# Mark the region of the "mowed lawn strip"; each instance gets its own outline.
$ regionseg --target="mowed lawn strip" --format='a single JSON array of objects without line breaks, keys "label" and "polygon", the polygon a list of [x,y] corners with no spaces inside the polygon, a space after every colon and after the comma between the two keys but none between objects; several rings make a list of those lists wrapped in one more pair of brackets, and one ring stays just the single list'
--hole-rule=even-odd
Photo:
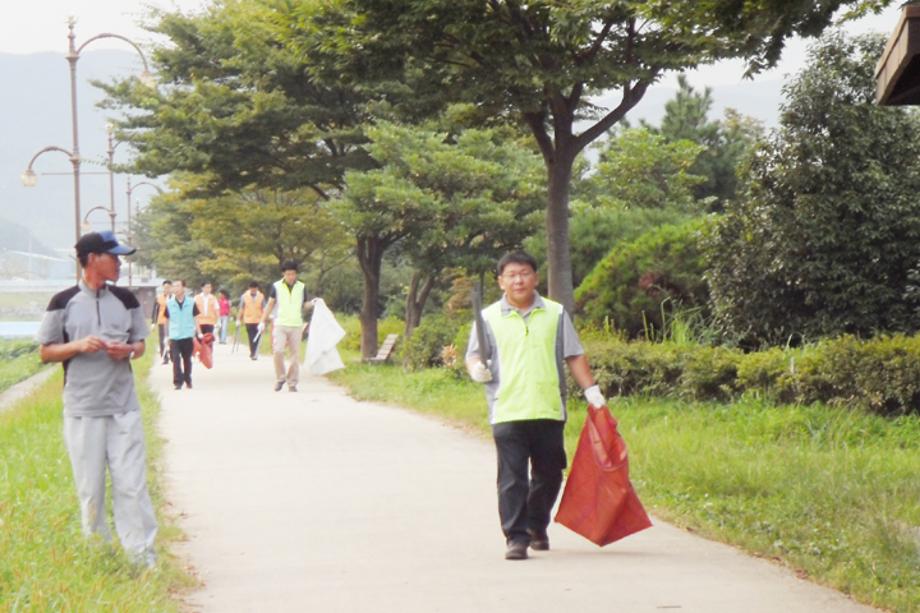
[{"label": "mowed lawn strip", "polygon": [[[612,399],[610,406],[630,447],[631,477],[643,501],[656,515],[708,537],[738,546],[750,553],[783,562],[810,579],[848,593],[863,602],[902,613],[920,610],[920,416],[887,419],[846,409],[823,406],[776,406],[753,399],[729,404],[691,403],[651,398]],[[347,369],[333,374],[331,379],[347,387],[355,398],[396,404],[441,418],[485,436],[489,433],[482,388],[444,368],[405,373],[399,365],[362,365],[350,351],[346,356]],[[571,459],[584,418],[584,405],[579,397],[570,402],[570,418],[566,428],[566,443]]]},{"label": "mowed lawn strip", "polygon": [[[84,539],[81,533],[78,507],[70,465],[62,437],[61,372],[0,417],[0,583],[0,611],[175,611],[180,609],[175,594],[195,583],[166,551],[169,542],[182,536],[165,513],[160,475],[154,467],[147,473],[160,524],[158,540],[159,564],[153,571],[141,570],[131,564],[118,547]],[[145,422],[149,464],[156,467],[163,445],[154,427],[159,407],[145,381],[151,362],[151,352],[133,364]]]}]

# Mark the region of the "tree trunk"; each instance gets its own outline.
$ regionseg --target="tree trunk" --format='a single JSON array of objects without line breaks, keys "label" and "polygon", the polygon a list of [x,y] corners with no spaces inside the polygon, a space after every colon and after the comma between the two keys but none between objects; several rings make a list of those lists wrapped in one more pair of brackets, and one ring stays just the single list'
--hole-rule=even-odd
[{"label": "tree trunk", "polygon": [[558,143],[552,161],[547,163],[547,170],[549,182],[546,218],[548,278],[547,283],[549,297],[561,303],[571,315],[574,310],[574,294],[569,235],[569,201],[570,183],[575,155],[573,143],[568,143],[564,150]]},{"label": "tree trunk", "polygon": [[422,272],[416,271],[413,275],[407,296],[405,314],[405,338],[411,337],[413,330],[419,325],[425,305],[437,279],[437,273],[433,273],[426,275]]},{"label": "tree trunk", "polygon": [[367,358],[375,356],[377,351],[377,315],[379,292],[380,273],[384,248],[381,240],[375,237],[360,237],[358,242],[356,250],[364,278],[364,287],[362,305],[360,316],[361,330],[361,345],[362,357]]}]

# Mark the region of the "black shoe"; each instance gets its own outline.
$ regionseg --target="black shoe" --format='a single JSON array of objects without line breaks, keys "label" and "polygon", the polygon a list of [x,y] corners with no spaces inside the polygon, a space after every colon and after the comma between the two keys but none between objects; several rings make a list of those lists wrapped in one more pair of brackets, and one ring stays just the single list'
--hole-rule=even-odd
[{"label": "black shoe", "polygon": [[186,383],[186,387],[189,389],[192,389],[192,385],[191,381],[187,381]]},{"label": "black shoe", "polygon": [[163,366],[164,365],[169,364],[169,359],[168,357],[164,357],[162,361]]},{"label": "black shoe", "polygon": [[280,391],[284,386],[285,382],[283,381],[277,381],[274,387],[274,391]]},{"label": "black shoe", "polygon": [[522,542],[515,542],[513,541],[508,544],[505,555],[505,560],[522,560],[527,559],[527,545]]},{"label": "black shoe", "polygon": [[182,385],[180,384],[178,384],[174,386],[176,390],[180,390],[182,389]]},{"label": "black shoe", "polygon": [[297,392],[297,386],[295,385],[291,386],[290,385],[288,389],[289,391],[290,392]]},{"label": "black shoe", "polygon": [[542,531],[528,530],[530,537],[530,548],[536,551],[546,551],[550,549],[549,540],[545,530]]},{"label": "black shoe", "polygon": [[256,361],[257,359],[257,357],[253,355],[251,355],[250,358],[251,360]]}]

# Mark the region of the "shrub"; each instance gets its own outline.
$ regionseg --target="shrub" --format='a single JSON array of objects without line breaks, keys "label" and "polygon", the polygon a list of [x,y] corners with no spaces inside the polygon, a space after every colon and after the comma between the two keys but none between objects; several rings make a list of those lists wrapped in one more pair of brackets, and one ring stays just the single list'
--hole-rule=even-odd
[{"label": "shrub", "polygon": [[825,340],[817,344],[795,349],[774,348],[763,352],[745,354],[730,348],[668,343],[630,342],[589,337],[585,343],[597,382],[607,396],[636,395],[666,396],[695,400],[729,401],[743,394],[750,394],[780,402],[825,403],[862,409],[887,416],[920,412],[920,336],[895,335],[862,340],[849,336]]},{"label": "shrub", "polygon": [[[608,320],[615,328],[623,330],[631,337],[644,335],[649,339],[661,334],[667,315],[678,309],[708,309],[708,288],[703,277],[705,269],[700,248],[708,223],[704,217],[676,226],[664,226],[648,232],[624,246],[617,246],[599,263],[575,292],[576,308],[588,322],[599,324]],[[704,312],[701,317],[706,318],[709,312]]]},{"label": "shrub", "polygon": [[682,373],[679,380],[681,397],[693,400],[701,400],[712,399],[725,401],[735,396],[738,390],[738,368],[741,352],[723,347],[714,347],[700,346],[693,350],[685,352],[681,366]]},{"label": "shrub", "polygon": [[780,385],[781,377],[789,371],[790,366],[794,364],[794,352],[777,348],[772,348],[764,351],[741,354],[737,368],[737,387],[745,392],[758,397],[788,402],[793,400],[793,396],[789,394],[784,394]]},{"label": "shrub", "polygon": [[404,366],[410,370],[418,370],[431,367],[444,365],[444,358],[443,351],[446,346],[453,345],[459,328],[462,324],[460,319],[453,319],[441,314],[431,314],[424,317],[418,327],[415,328],[410,338],[406,340],[403,346],[402,357]]},{"label": "shrub", "polygon": [[[653,396],[658,395],[670,395],[676,387],[680,376],[680,368],[676,348],[668,344],[607,342],[597,347],[592,345],[589,351],[593,371],[598,384],[607,396],[640,394]],[[574,382],[570,382],[570,389],[576,389]]]}]

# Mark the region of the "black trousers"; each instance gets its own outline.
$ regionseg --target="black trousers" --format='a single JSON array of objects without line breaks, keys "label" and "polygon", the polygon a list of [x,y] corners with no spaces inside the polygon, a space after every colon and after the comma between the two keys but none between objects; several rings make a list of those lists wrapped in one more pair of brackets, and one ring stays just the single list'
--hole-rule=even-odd
[{"label": "black trousers", "polygon": [[[561,488],[563,470],[567,464],[564,446],[564,422],[555,420],[529,420],[493,424],[492,429],[497,451],[498,467],[497,481],[499,512],[502,529],[507,541],[530,543],[529,531],[544,532],[549,524],[551,511]],[[528,477],[528,467],[532,471]]]},{"label": "black trousers", "polygon": [[173,382],[175,386],[181,386],[183,383],[191,385],[191,378],[193,343],[193,338],[183,338],[185,339],[170,340],[170,354],[173,366]]},{"label": "black trousers", "polygon": [[255,340],[258,333],[258,323],[245,323],[248,339],[249,341],[250,357],[255,357],[258,350],[258,346]]}]

